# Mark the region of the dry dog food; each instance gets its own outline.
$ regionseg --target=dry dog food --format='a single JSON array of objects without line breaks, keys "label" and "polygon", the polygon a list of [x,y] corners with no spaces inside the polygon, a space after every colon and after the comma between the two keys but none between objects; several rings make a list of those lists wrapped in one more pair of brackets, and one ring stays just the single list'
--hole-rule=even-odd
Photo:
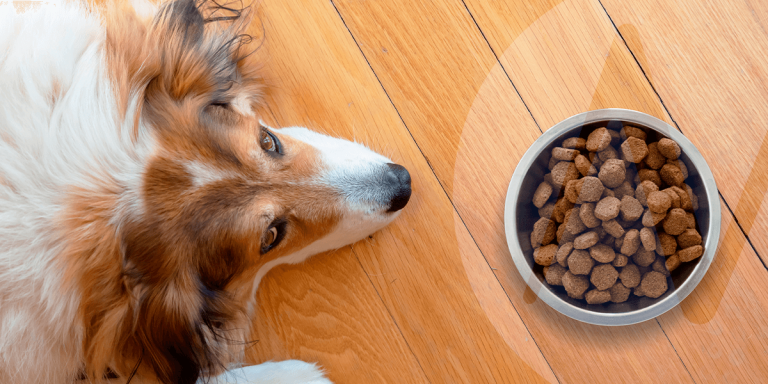
[{"label": "dry dog food", "polygon": [[698,208],[698,198],[685,182],[689,175],[688,168],[681,159],[681,147],[672,140],[664,138],[656,142],[648,142],[648,134],[642,129],[625,125],[619,132],[604,127],[593,130],[587,138],[573,137],[563,140],[560,146],[552,149],[548,167],[550,171],[536,189],[532,201],[540,216],[533,226],[530,237],[536,263],[543,266],[547,284],[563,287],[569,297],[597,305],[609,302],[622,303],[633,295],[657,298],[669,290],[668,276],[683,263],[698,259],[703,253],[702,238],[696,227],[695,212]]}]

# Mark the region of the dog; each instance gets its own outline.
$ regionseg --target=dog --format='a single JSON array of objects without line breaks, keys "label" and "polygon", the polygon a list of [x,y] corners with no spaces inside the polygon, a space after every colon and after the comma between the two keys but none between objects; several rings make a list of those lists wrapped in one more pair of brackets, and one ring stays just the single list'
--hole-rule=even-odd
[{"label": "dog", "polygon": [[411,197],[411,180],[407,169],[359,144],[296,127],[277,129],[262,124],[257,112],[266,90],[245,31],[252,17],[248,7],[236,7],[211,0],[175,0],[159,5],[112,2],[106,5],[71,4],[45,5],[19,14],[10,3],[0,4],[0,383],[285,383],[330,383],[316,365],[295,360],[242,367],[259,281],[275,265],[300,263],[312,255],[347,245],[370,235],[395,219]]}]

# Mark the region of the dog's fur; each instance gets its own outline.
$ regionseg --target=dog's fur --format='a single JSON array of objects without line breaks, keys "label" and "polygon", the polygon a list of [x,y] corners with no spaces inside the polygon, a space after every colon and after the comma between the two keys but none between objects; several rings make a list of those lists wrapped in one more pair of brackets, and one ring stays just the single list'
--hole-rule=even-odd
[{"label": "dog's fur", "polygon": [[391,222],[410,196],[410,181],[405,170],[360,145],[298,128],[272,129],[261,124],[255,111],[263,88],[243,33],[249,22],[249,11],[203,0],[175,0],[160,6],[112,3],[99,7],[74,4],[43,6],[19,15],[9,3],[0,6],[0,383],[68,383],[77,382],[190,383],[212,379],[259,383],[327,383],[314,365],[295,361],[264,364],[221,374],[239,364],[248,341],[255,291],[262,277],[277,264],[303,262],[308,256],[359,240]]}]

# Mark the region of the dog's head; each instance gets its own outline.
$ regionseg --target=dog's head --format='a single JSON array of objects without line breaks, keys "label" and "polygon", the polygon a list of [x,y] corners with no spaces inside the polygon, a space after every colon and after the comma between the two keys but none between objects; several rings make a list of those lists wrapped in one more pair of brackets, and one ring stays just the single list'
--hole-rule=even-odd
[{"label": "dog's head", "polygon": [[313,254],[338,248],[363,238],[391,222],[408,201],[411,191],[409,173],[402,167],[356,143],[330,137],[301,128],[273,129],[261,123],[253,108],[261,98],[261,82],[249,62],[245,36],[240,33],[248,24],[242,10],[194,0],[177,0],[160,7],[150,24],[121,19],[108,28],[107,46],[119,98],[130,105],[131,95],[140,95],[138,108],[124,107],[123,112],[139,111],[132,140],[151,143],[152,149],[126,217],[119,224],[122,288],[126,296],[124,308],[110,303],[112,313],[119,308],[121,317],[107,311],[87,308],[107,298],[86,299],[86,355],[95,362],[111,342],[115,349],[109,363],[123,374],[129,373],[133,364],[139,367],[139,374],[156,376],[160,381],[192,383],[201,376],[217,373],[241,350],[246,339],[254,291],[263,275],[276,264],[301,262]]}]

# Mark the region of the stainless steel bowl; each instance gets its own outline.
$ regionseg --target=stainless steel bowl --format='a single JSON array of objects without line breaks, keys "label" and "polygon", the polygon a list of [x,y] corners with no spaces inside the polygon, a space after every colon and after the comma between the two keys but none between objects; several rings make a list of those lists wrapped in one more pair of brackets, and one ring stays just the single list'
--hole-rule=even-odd
[{"label": "stainless steel bowl", "polygon": [[[680,303],[700,282],[714,258],[719,240],[721,217],[718,191],[711,171],[700,153],[688,139],[668,124],[654,117],[637,111],[621,109],[603,109],[583,113],[573,116],[555,125],[538,138],[520,160],[510,182],[505,205],[505,225],[507,242],[515,265],[523,278],[540,299],[561,313],[574,319],[597,325],[618,326],[638,323],[657,317]],[[530,236],[534,222],[540,217],[532,202],[532,194],[547,172],[548,159],[552,149],[560,144],[563,139],[576,136],[586,137],[591,131],[599,127],[620,128],[622,124],[643,128],[653,141],[666,137],[676,141],[682,149],[681,157],[690,172],[687,182],[699,199],[699,209],[695,213],[699,230],[703,238],[704,254],[696,260],[681,264],[668,280],[672,288],[659,298],[637,297],[632,294],[627,302],[590,305],[583,301],[569,298],[562,287],[550,287],[545,281],[541,267],[534,264]]]}]

